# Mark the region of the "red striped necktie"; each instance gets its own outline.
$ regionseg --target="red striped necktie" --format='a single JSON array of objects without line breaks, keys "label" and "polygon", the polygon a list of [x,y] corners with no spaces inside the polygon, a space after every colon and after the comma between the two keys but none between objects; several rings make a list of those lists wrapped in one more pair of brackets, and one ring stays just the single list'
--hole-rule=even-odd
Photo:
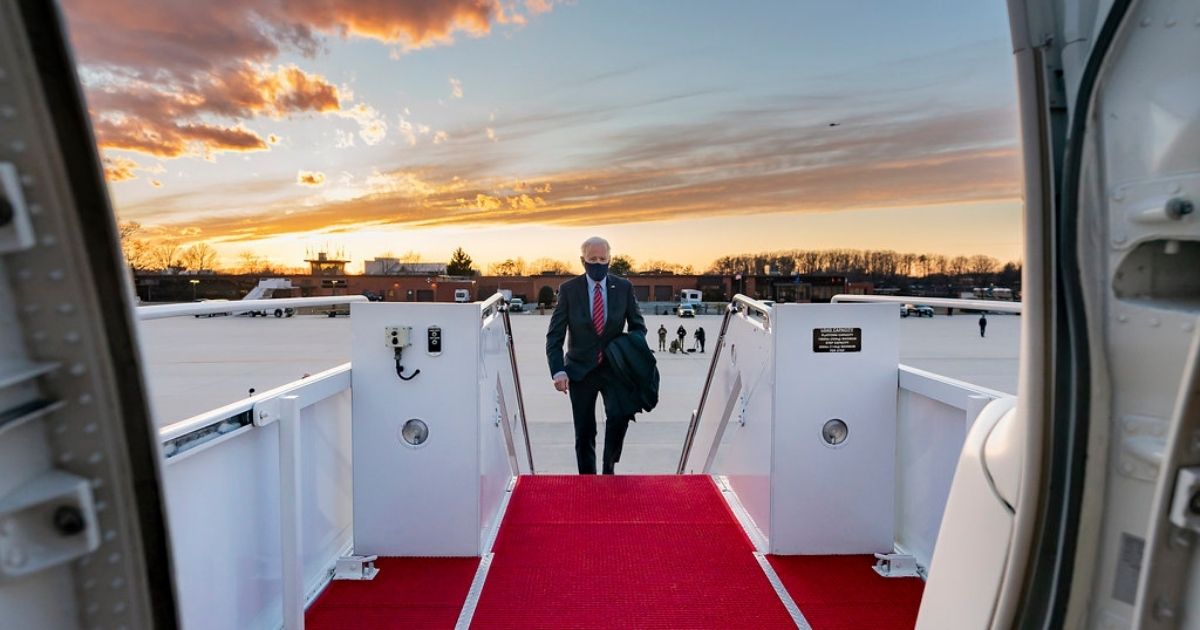
[{"label": "red striped necktie", "polygon": [[[604,303],[601,291],[600,283],[594,283],[593,310],[593,322],[597,337],[601,336],[604,326]],[[603,362],[603,350],[598,350],[598,364]]]}]

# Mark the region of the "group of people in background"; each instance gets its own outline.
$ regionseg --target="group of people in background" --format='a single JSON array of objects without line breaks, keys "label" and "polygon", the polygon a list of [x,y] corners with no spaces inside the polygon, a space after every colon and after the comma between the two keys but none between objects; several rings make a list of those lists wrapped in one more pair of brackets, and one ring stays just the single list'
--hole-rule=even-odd
[{"label": "group of people in background", "polygon": [[[686,352],[685,345],[687,334],[686,328],[681,324],[676,331],[677,339],[671,341],[669,347],[667,341],[668,335],[668,331],[664,324],[659,326],[658,333],[659,343],[657,349],[661,351],[680,352]],[[697,350],[704,354],[706,334],[702,327],[697,326],[693,334],[694,339],[692,350]]]}]

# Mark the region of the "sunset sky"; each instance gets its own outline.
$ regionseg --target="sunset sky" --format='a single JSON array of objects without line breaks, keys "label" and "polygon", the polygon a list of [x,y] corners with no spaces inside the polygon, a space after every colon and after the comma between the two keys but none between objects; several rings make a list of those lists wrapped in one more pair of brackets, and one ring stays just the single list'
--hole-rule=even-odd
[{"label": "sunset sky", "polygon": [[146,3],[129,0],[66,0],[66,12],[118,216],[190,242],[207,241],[232,265],[245,249],[286,265],[299,265],[307,249],[344,248],[360,273],[361,261],[389,251],[443,262],[462,245],[481,267],[509,257],[577,259],[579,242],[595,233],[609,238],[616,253],[705,267],[718,256],[773,249],[842,247],[1020,258],[1019,147],[1007,19],[1003,3],[981,0],[726,2],[705,1],[531,0],[176,0]]}]

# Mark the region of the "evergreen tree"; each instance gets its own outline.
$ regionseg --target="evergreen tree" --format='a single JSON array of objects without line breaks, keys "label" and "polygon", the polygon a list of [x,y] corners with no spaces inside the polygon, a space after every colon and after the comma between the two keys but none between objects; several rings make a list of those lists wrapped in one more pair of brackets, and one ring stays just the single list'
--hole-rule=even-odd
[{"label": "evergreen tree", "polygon": [[453,276],[468,276],[475,275],[472,268],[473,262],[470,256],[460,247],[453,252],[450,262],[447,266],[447,274]]}]

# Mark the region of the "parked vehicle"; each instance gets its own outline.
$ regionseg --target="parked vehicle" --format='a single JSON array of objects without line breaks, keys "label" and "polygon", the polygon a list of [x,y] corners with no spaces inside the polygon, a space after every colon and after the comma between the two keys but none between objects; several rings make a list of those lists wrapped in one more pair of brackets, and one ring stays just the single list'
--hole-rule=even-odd
[{"label": "parked vehicle", "polygon": [[925,305],[904,304],[901,308],[901,316],[904,317],[912,316],[923,317],[934,317],[934,311],[932,307]]},{"label": "parked vehicle", "polygon": [[678,316],[684,318],[694,318],[696,313],[693,305],[689,304],[680,304],[676,309]]},{"label": "parked vehicle", "polygon": [[454,294],[454,301],[460,303],[465,303],[471,301],[470,297],[470,293],[469,289],[455,289]]},{"label": "parked vehicle", "polygon": [[511,312],[523,312],[525,305],[523,299],[519,298],[512,298],[508,303],[508,310]]}]

